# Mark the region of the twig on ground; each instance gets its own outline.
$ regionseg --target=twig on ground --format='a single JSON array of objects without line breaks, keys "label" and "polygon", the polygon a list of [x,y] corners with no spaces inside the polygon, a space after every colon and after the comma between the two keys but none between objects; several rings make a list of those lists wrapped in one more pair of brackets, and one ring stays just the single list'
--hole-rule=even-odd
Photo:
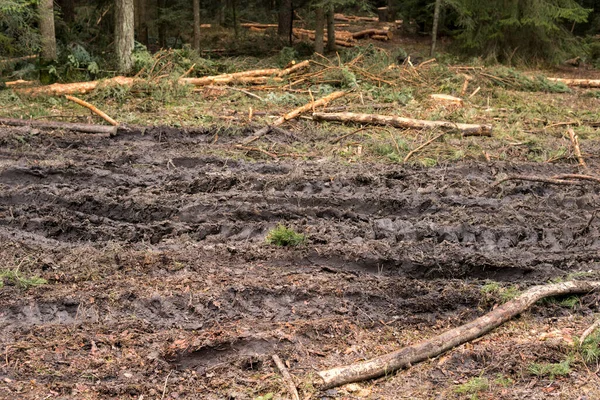
[{"label": "twig on ground", "polygon": [[196,64],[194,63],[184,74],[179,77],[182,78],[183,78],[190,74],[193,70],[195,68]]},{"label": "twig on ground", "polygon": [[272,153],[260,148],[256,147],[249,147],[241,145],[235,145],[235,148],[248,151],[254,151],[262,153],[274,159],[278,159],[279,158],[276,154]]},{"label": "twig on ground", "polygon": [[359,132],[366,130],[371,129],[370,127],[361,127],[361,128],[351,132],[338,137],[330,141],[331,144],[335,144],[346,138],[351,136]]},{"label": "twig on ground", "polygon": [[291,375],[290,374],[282,361],[275,353],[272,357],[277,367],[281,373],[284,380],[288,389],[293,400],[300,400],[299,393],[298,395],[297,389]]},{"label": "twig on ground", "polygon": [[597,319],[595,322],[584,331],[579,339],[579,343],[580,347],[584,343],[585,339],[589,336],[599,327],[600,327],[600,319]]},{"label": "twig on ground", "polygon": [[444,135],[445,135],[445,132],[442,132],[434,137],[408,153],[404,160],[405,163],[409,160],[412,155],[419,151]]},{"label": "twig on ground", "polygon": [[169,378],[173,371],[172,369],[167,376],[165,380],[161,397],[161,400],[164,399],[166,392],[168,381]]},{"label": "twig on ground", "polygon": [[600,183],[600,178],[588,175],[574,174],[563,174],[559,175],[556,175],[551,178],[554,179],[566,179],[585,180],[592,181],[598,183]]},{"label": "twig on ground", "polygon": [[228,86],[214,86],[211,85],[203,87],[210,90],[228,90],[237,91],[245,94],[249,96],[257,99],[263,102],[267,101],[266,100],[259,96],[246,90],[234,87]]},{"label": "twig on ground", "polygon": [[582,155],[579,144],[578,138],[573,129],[568,127],[567,132],[569,134],[571,142],[573,146],[575,154],[581,167],[586,170],[588,168]]}]

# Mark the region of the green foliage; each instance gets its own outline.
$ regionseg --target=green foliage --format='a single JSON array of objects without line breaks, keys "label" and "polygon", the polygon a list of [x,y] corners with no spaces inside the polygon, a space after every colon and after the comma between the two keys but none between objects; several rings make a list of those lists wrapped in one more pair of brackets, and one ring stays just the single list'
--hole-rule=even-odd
[{"label": "green foliage", "polygon": [[283,68],[291,62],[298,59],[299,55],[296,49],[292,47],[285,47],[280,50],[280,51],[277,58],[277,62],[278,66]]},{"label": "green foliage", "polygon": [[555,82],[549,81],[546,77],[539,75],[533,78],[528,76],[523,73],[519,72],[512,68],[502,67],[492,68],[487,78],[495,85],[516,90],[532,92],[565,93],[571,92],[571,89],[562,82]]},{"label": "green foliage", "polygon": [[571,371],[570,364],[572,359],[568,359],[558,363],[534,363],[529,366],[528,369],[530,373],[537,376],[547,377],[553,381],[557,376],[564,376],[568,375]]},{"label": "green foliage", "polygon": [[272,400],[274,398],[274,394],[272,393],[267,393],[267,394],[256,397],[254,400]]},{"label": "green foliage", "polygon": [[475,0],[445,0],[446,4],[456,13],[456,22],[461,29],[460,33],[456,36],[462,50],[468,53],[481,55],[503,62],[511,62],[517,52],[525,61],[538,59],[561,61],[573,43],[569,40],[573,37],[563,24],[567,22],[586,22],[590,10],[582,7],[574,0],[532,0],[510,1],[496,0],[483,2]]},{"label": "green foliage", "polygon": [[511,286],[504,288],[496,282],[489,282],[482,286],[480,290],[485,300],[489,301],[498,297],[502,303],[504,303],[513,299],[519,295],[519,291],[517,287]]},{"label": "green foliage", "polygon": [[499,386],[506,387],[504,388],[511,386],[513,383],[514,385],[514,380],[508,377],[503,376],[502,374],[498,374],[495,380],[494,379],[494,384],[498,385]]},{"label": "green foliage", "polygon": [[583,358],[584,362],[591,364],[597,364],[600,360],[600,330],[596,329],[592,334],[585,338],[584,342],[579,344],[579,352]]},{"label": "green foliage", "polygon": [[454,392],[458,394],[475,394],[479,392],[487,391],[489,388],[489,382],[487,378],[483,377],[473,377],[468,381],[455,387]]},{"label": "green foliage", "polygon": [[306,240],[305,235],[298,233],[282,224],[278,224],[276,228],[270,230],[266,238],[266,242],[269,244],[273,244],[279,246],[289,246],[293,247],[303,243]]},{"label": "green foliage", "polygon": [[0,0],[0,55],[5,56],[24,54],[30,54],[40,49],[40,39],[39,34],[36,28],[37,18],[36,8],[37,0]]},{"label": "green foliage", "polygon": [[28,277],[24,276],[20,273],[18,269],[12,270],[9,269],[5,270],[0,270],[0,289],[5,285],[13,285],[18,287],[22,289],[28,289],[28,288],[42,285],[47,284],[46,280],[42,278],[34,276],[35,277]]}]

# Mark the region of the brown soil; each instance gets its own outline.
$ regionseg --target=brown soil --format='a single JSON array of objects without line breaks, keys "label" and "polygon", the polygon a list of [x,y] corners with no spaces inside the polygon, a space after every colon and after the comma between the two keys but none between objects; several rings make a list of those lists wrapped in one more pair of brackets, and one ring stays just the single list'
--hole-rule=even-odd
[{"label": "brown soil", "polygon": [[[4,127],[0,131],[0,258],[3,269],[18,269],[24,276],[43,276],[49,284],[24,290],[7,282],[0,290],[0,397],[5,398],[155,398],[250,399],[270,393],[287,398],[285,387],[270,358],[275,352],[288,362],[303,398],[453,398],[456,385],[481,374],[493,381],[499,373],[513,381],[507,386],[494,385],[479,398],[582,398],[598,392],[599,377],[584,365],[574,365],[572,374],[552,380],[528,373],[531,362],[560,362],[573,351],[563,344],[538,340],[539,331],[561,328],[579,334],[591,321],[599,300],[596,294],[585,295],[573,309],[556,303],[544,304],[479,341],[391,377],[365,384],[360,392],[342,388],[320,393],[310,385],[314,370],[361,360],[438,333],[481,315],[495,304],[480,288],[490,280],[522,288],[579,271],[595,277],[600,267],[600,218],[593,218],[600,202],[600,186],[554,186],[530,182],[510,182],[497,189],[489,188],[499,174],[554,174],[575,172],[570,165],[494,163],[462,163],[425,168],[378,164],[340,165],[327,160],[261,163],[221,157],[206,153],[215,133],[158,127],[111,138],[71,133],[42,134]],[[280,221],[307,235],[307,243],[293,250],[265,244],[266,233]],[[598,166],[598,159],[589,158],[590,166]]]}]

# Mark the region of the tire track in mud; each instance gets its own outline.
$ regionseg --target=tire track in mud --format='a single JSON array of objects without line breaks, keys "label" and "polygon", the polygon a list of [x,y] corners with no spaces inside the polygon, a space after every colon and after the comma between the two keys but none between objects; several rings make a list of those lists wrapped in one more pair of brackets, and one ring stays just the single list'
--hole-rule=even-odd
[{"label": "tire track in mud", "polygon": [[[574,263],[589,264],[597,262],[600,250],[600,221],[591,218],[600,201],[597,187],[552,187],[541,184],[524,182],[511,183],[498,190],[489,190],[494,178],[489,167],[475,164],[412,170],[397,166],[360,166],[343,168],[325,163],[270,164],[231,160],[213,156],[194,156],[187,136],[177,141],[170,132],[171,141],[166,149],[156,143],[156,135],[138,136],[132,140],[99,138],[93,147],[56,151],[55,166],[29,166],[16,162],[0,170],[0,224],[18,236],[22,231],[64,243],[102,242],[149,243],[155,245],[191,240],[208,245],[224,244],[248,251],[262,243],[269,229],[281,221],[306,233],[320,263],[336,265],[347,263],[372,271],[385,270],[419,276],[462,276],[468,273],[484,276],[487,272],[514,278],[544,268],[552,270],[570,268]],[[519,165],[522,173],[538,167],[534,165]],[[85,163],[74,161],[73,152],[86,159]],[[499,165],[494,168],[510,170],[515,167]],[[130,150],[135,144],[140,150]]]}]

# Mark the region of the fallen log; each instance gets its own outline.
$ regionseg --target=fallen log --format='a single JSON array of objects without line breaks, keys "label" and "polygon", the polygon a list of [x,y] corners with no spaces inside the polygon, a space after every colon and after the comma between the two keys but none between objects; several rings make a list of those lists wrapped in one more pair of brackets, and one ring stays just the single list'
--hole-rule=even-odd
[{"label": "fallen log", "polygon": [[64,96],[69,100],[89,109],[93,112],[98,115],[113,126],[117,126],[120,124],[117,122],[105,113],[93,105],[76,97],[68,95]]},{"label": "fallen log", "polygon": [[334,92],[318,100],[310,102],[287,113],[276,120],[269,126],[267,126],[255,132],[255,135],[244,140],[242,143],[245,144],[249,143],[257,139],[266,134],[274,127],[280,126],[287,121],[294,119],[306,112],[313,110],[318,107],[325,106],[330,102],[347,94],[349,92],[341,91]]},{"label": "fallen log", "polygon": [[385,36],[387,39],[391,39],[392,33],[389,31],[384,30],[380,29],[365,29],[367,30],[360,31],[352,34],[352,38],[356,39],[360,39],[366,37],[370,37],[374,35],[376,35]]},{"label": "fallen log", "polygon": [[371,39],[375,40],[384,41],[389,41],[390,39],[391,38],[387,35],[373,35],[372,34]]},{"label": "fallen log", "polygon": [[117,134],[118,127],[116,126],[97,125],[93,124],[71,123],[52,121],[46,121],[26,120],[20,119],[0,118],[0,125],[11,126],[27,126],[42,129],[61,129],[86,133],[103,133],[113,135]]},{"label": "fallen log", "polygon": [[462,107],[464,103],[462,99],[454,96],[442,94],[431,94],[430,97],[433,101],[442,105],[450,105]]},{"label": "fallen log", "polygon": [[252,28],[252,27],[261,29],[276,28],[279,26],[276,24],[271,24],[251,23],[241,23],[240,25],[241,27]]},{"label": "fallen log", "polygon": [[534,286],[514,299],[494,309],[485,315],[457,328],[452,329],[430,339],[372,359],[367,361],[317,372],[320,380],[315,382],[320,388],[325,389],[384,376],[402,368],[407,368],[416,363],[438,356],[459,345],[473,340],[481,336],[522,313],[538,301],[546,297],[590,292],[600,288],[600,281],[569,281],[550,285]]},{"label": "fallen log", "polygon": [[554,78],[548,77],[547,79],[548,81],[557,82],[563,83],[568,86],[573,86],[585,88],[600,88],[600,80],[590,79],[576,79],[558,78]]},{"label": "fallen log", "polygon": [[102,80],[86,82],[82,82],[63,84],[57,83],[45,86],[35,87],[37,88],[17,89],[19,92],[35,96],[41,94],[55,95],[80,94],[84,94],[90,92],[95,89],[100,85],[117,85],[130,86],[137,80],[134,78],[119,76],[113,78]]},{"label": "fallen log", "polygon": [[461,132],[464,136],[491,136],[492,132],[492,126],[483,124],[472,124],[456,123],[448,121],[436,121],[420,120],[394,116],[374,114],[367,114],[346,112],[334,113],[326,113],[316,112],[312,115],[314,121],[327,121],[350,122],[379,125],[386,125],[398,128],[428,129],[439,128],[455,129]]}]

